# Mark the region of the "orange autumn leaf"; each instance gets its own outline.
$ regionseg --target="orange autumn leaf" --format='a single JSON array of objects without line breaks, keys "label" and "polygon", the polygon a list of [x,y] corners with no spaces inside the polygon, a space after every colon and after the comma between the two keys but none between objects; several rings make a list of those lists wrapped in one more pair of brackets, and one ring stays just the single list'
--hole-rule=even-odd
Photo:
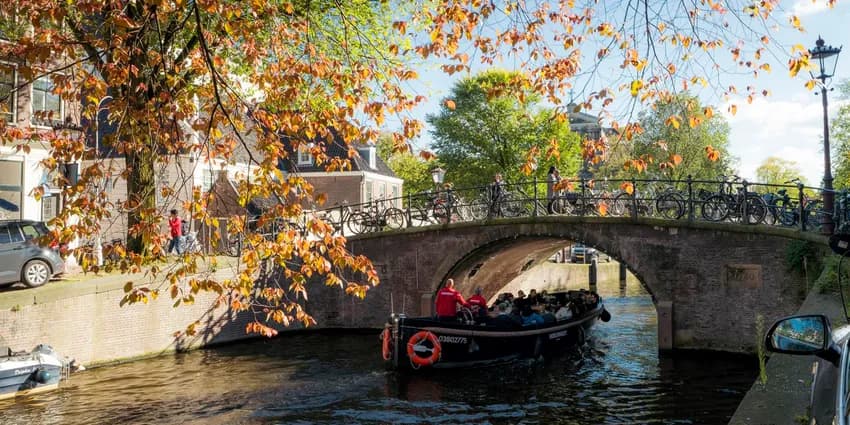
[{"label": "orange autumn leaf", "polygon": [[674,166],[678,166],[683,160],[683,158],[678,154],[672,154],[670,157],[670,161]]},{"label": "orange autumn leaf", "polygon": [[622,182],[620,185],[620,189],[631,196],[634,192],[634,187],[632,183],[630,182]]},{"label": "orange autumn leaf", "polygon": [[608,212],[608,204],[603,202],[598,205],[598,212],[600,216],[606,216]]},{"label": "orange autumn leaf", "polygon": [[444,102],[445,106],[450,110],[455,110],[456,106],[455,102],[453,100],[447,99]]}]

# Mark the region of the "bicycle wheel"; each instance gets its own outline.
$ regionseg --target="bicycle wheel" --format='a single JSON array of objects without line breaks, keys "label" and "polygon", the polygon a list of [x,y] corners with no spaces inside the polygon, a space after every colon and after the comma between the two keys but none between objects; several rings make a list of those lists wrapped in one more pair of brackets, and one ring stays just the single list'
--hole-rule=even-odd
[{"label": "bicycle wheel", "polygon": [[745,204],[743,208],[745,208],[744,214],[742,214],[742,217],[746,217],[746,224],[761,224],[765,219],[767,212],[767,206],[763,199],[759,196],[751,196],[747,195],[745,199]]},{"label": "bicycle wheel", "polygon": [[370,217],[368,214],[361,212],[355,212],[349,216],[346,224],[350,232],[354,235],[358,235],[367,232],[369,227]]},{"label": "bicycle wheel", "polygon": [[551,210],[551,214],[556,215],[567,215],[571,214],[572,210],[572,206],[565,196],[558,196],[552,200]]},{"label": "bicycle wheel", "polygon": [[390,229],[400,229],[404,227],[405,223],[405,213],[401,209],[395,208],[389,208],[383,212],[383,219],[386,224],[386,227]]},{"label": "bicycle wheel", "polygon": [[702,215],[705,220],[716,222],[726,219],[729,213],[727,201],[723,195],[712,195],[705,200],[702,205]]},{"label": "bicycle wheel", "polygon": [[633,195],[624,192],[617,195],[612,201],[610,211],[610,215],[615,216],[624,216],[631,215],[631,212],[634,210],[633,205]]},{"label": "bicycle wheel", "polygon": [[780,209],[779,207],[777,214],[779,223],[784,226],[790,227],[796,225],[797,221],[798,214],[796,208],[784,205]]},{"label": "bicycle wheel", "polygon": [[668,219],[673,219],[673,220],[681,218],[684,214],[685,209],[684,206],[684,198],[679,194],[672,192],[668,192],[660,195],[656,202],[656,209],[661,216]]},{"label": "bicycle wheel", "polygon": [[482,220],[486,219],[488,214],[489,208],[489,201],[485,198],[475,200],[469,207],[472,215],[472,220]]},{"label": "bicycle wheel", "polygon": [[820,231],[826,215],[822,208],[822,202],[818,200],[816,201],[810,201],[805,204],[803,220],[805,220],[806,229],[813,231]]},{"label": "bicycle wheel", "polygon": [[448,206],[444,203],[439,203],[434,205],[432,212],[432,216],[436,223],[447,223],[449,216],[449,211]]}]

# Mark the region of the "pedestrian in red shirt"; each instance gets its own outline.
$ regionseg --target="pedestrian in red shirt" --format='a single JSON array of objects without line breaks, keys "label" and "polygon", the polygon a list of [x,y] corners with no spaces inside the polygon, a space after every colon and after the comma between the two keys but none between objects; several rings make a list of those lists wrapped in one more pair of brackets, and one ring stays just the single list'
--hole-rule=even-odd
[{"label": "pedestrian in red shirt", "polygon": [[171,238],[166,254],[170,254],[172,250],[176,250],[178,255],[183,253],[180,241],[182,236],[182,225],[181,220],[178,215],[178,211],[175,209],[170,210],[169,226]]},{"label": "pedestrian in red shirt", "polygon": [[475,289],[475,294],[468,299],[468,303],[472,306],[472,312],[478,316],[486,316],[487,308],[487,300],[482,296],[483,288],[479,287]]},{"label": "pedestrian in red shirt", "polygon": [[457,290],[454,289],[454,283],[453,279],[448,279],[445,286],[438,291],[435,302],[435,307],[437,318],[440,319],[456,320],[457,316],[457,304],[460,304],[465,307],[470,307],[470,305]]}]

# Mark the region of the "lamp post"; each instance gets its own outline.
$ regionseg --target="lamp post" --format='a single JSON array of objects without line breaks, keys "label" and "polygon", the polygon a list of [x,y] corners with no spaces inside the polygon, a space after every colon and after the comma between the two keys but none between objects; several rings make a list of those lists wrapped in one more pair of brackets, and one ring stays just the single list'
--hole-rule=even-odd
[{"label": "lamp post", "polygon": [[432,172],[431,173],[432,179],[437,189],[438,190],[439,190],[439,186],[443,183],[446,171],[443,169],[439,167],[438,167],[430,171]]},{"label": "lamp post", "polygon": [[[100,99],[97,105],[95,116],[95,143],[94,158],[96,161],[99,157],[99,118],[101,111],[109,109],[100,107],[105,101],[114,99],[109,94]],[[98,225],[98,229],[94,246],[94,253],[96,260],[97,267],[103,266],[103,255],[102,236]],[[99,179],[95,189],[99,196],[101,182]]]},{"label": "lamp post", "polygon": [[827,82],[834,74],[836,68],[838,56],[842,48],[826,45],[823,39],[819,36],[815,48],[809,50],[810,58],[818,63],[819,76],[810,71],[811,77],[820,81],[823,111],[824,164],[823,190],[822,195],[826,214],[823,214],[823,233],[832,234],[834,229],[834,223],[832,215],[834,211],[834,203],[833,180],[831,168],[828,115]]}]

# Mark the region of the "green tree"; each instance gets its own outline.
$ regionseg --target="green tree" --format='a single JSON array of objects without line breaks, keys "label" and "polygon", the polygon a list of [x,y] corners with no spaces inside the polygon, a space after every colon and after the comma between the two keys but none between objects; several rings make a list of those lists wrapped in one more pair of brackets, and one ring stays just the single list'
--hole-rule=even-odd
[{"label": "green tree", "polygon": [[431,133],[435,140],[433,147],[435,152],[447,171],[446,180],[454,183],[456,187],[468,187],[487,184],[495,173],[502,173],[507,182],[526,180],[529,169],[522,171],[523,165],[528,163],[528,152],[536,152],[540,155],[536,175],[544,178],[549,166],[555,165],[564,177],[574,174],[580,164],[580,137],[571,131],[566,121],[556,119],[553,110],[540,106],[540,96],[525,91],[521,97],[501,91],[499,87],[524,85],[520,74],[501,71],[488,71],[456,82],[448,98],[444,100],[439,114],[427,116],[427,120],[433,127]]},{"label": "green tree", "polygon": [[404,180],[403,190],[402,195],[415,194],[433,188],[434,184],[431,175],[431,170],[439,166],[439,162],[434,159],[424,159],[422,155],[415,153],[410,145],[406,145],[402,150],[396,149],[392,136],[388,134],[383,134],[378,138],[377,147],[377,152],[379,156],[393,171],[398,177]]},{"label": "green tree", "polygon": [[638,121],[643,131],[630,142],[623,138],[616,141],[611,149],[602,174],[610,178],[650,178],[684,180],[689,175],[698,180],[715,180],[732,173],[734,159],[728,152],[729,138],[729,125],[723,117],[715,113],[711,107],[702,105],[697,97],[688,93],[684,93],[656,103],[650,109],[640,112]]},{"label": "green tree", "polygon": [[[850,104],[846,104],[840,107],[836,115],[831,121],[830,140],[835,152],[833,160],[835,164],[834,181],[834,187],[841,189],[845,189],[850,188]],[[841,83],[839,87],[842,99],[850,99],[850,80],[846,80]]]},{"label": "green tree", "polygon": [[756,174],[758,182],[768,184],[784,184],[789,181],[795,179],[804,180],[798,164],[794,161],[782,159],[777,157],[767,157],[756,170]]}]

